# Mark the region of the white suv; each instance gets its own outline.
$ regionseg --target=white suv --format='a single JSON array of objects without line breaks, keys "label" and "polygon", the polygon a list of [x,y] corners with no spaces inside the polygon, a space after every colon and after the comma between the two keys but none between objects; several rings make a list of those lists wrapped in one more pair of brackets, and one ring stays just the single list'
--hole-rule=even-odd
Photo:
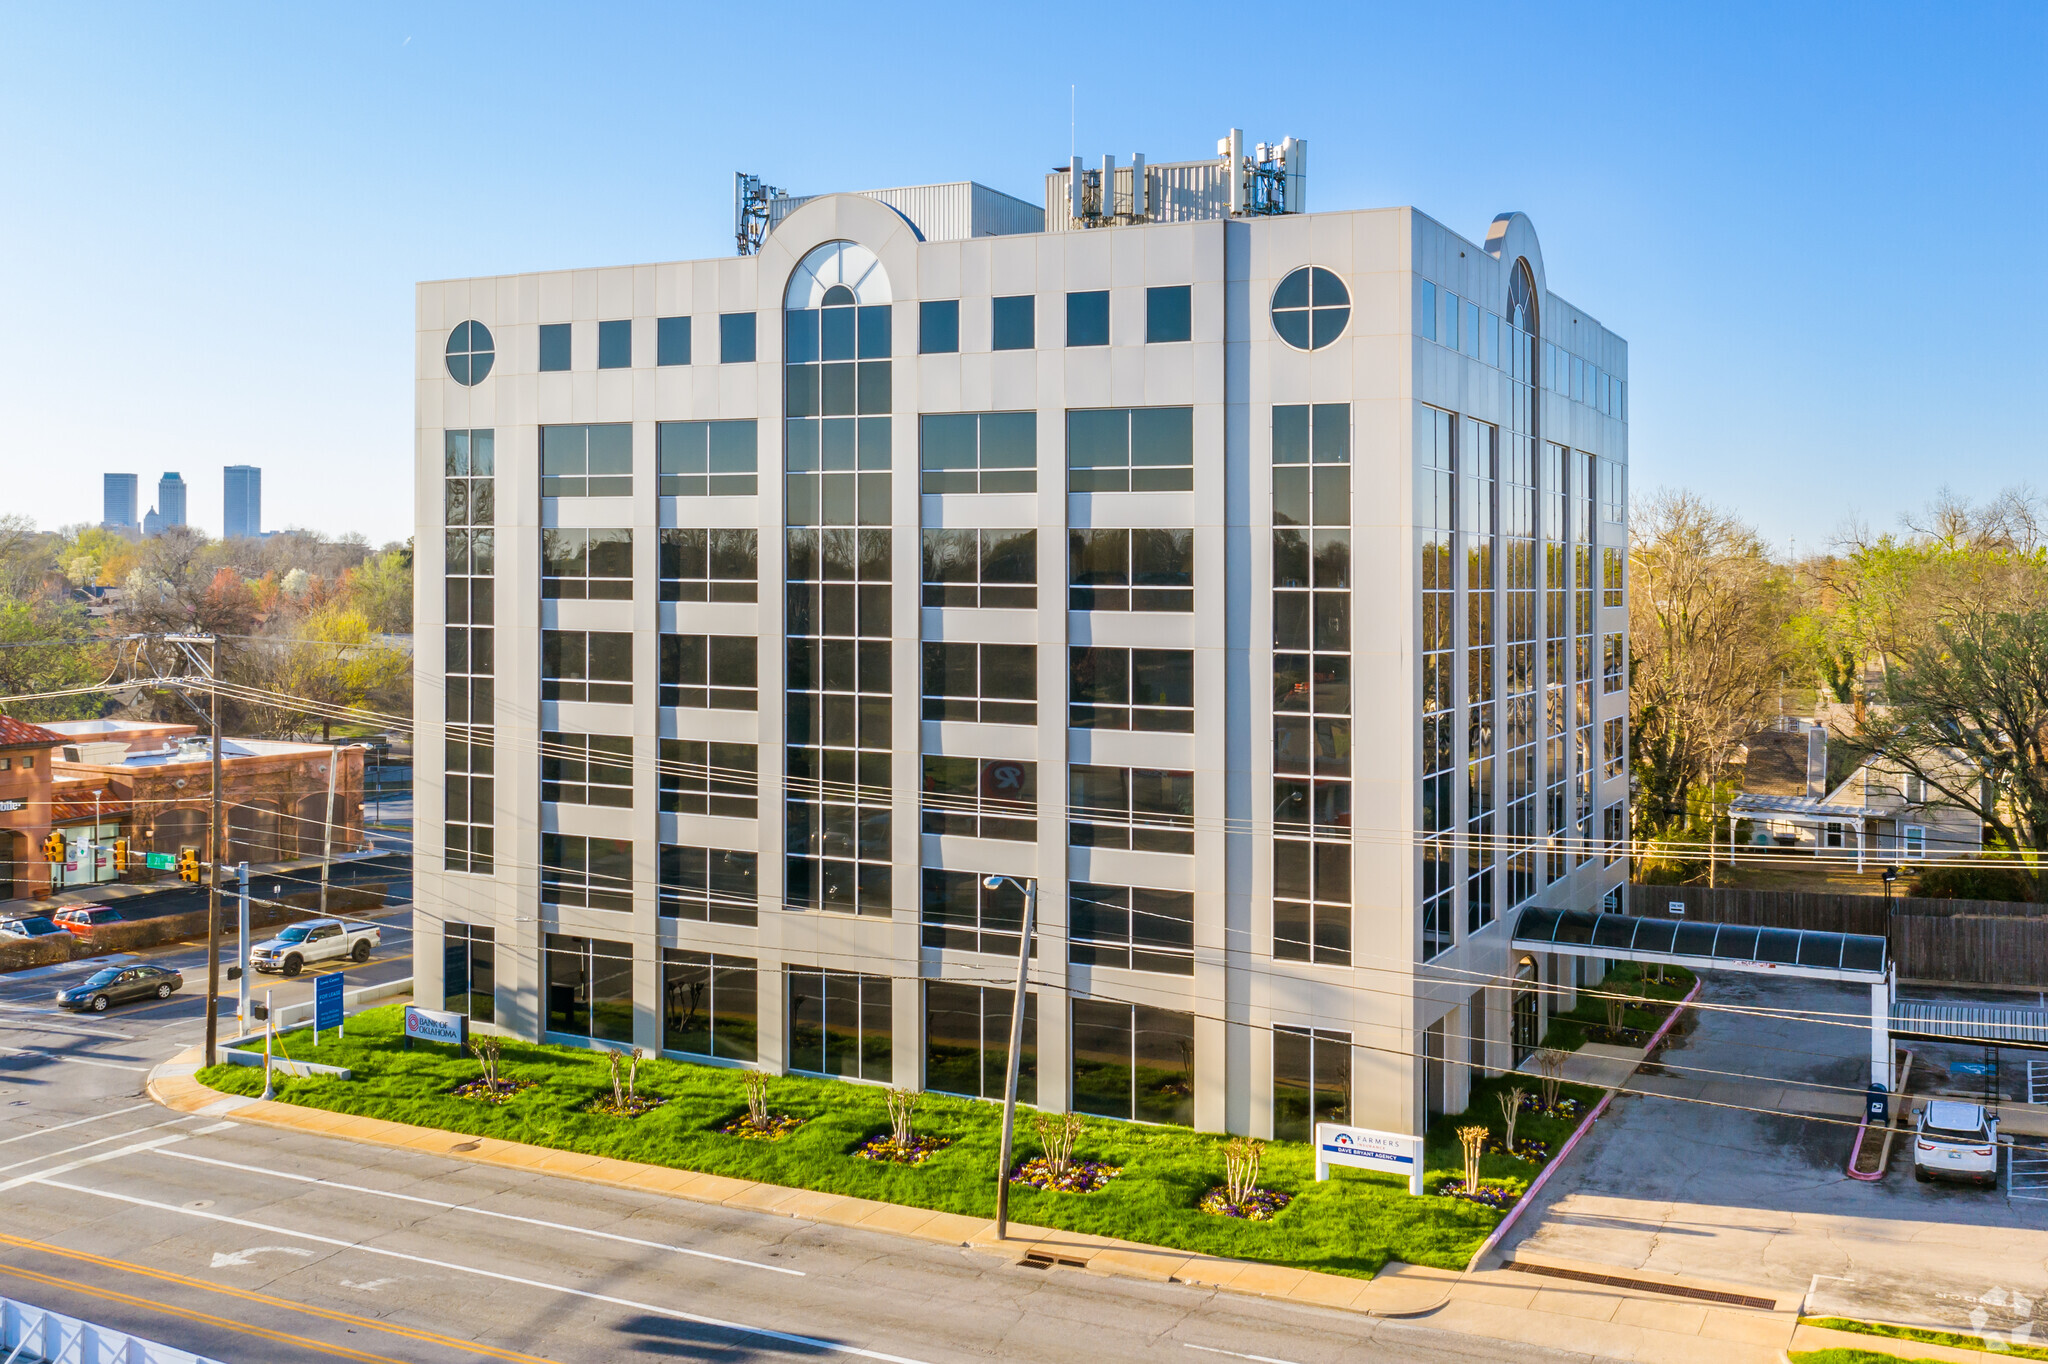
[{"label": "white suv", "polygon": [[1962,1180],[1990,1188],[1997,1184],[1997,1117],[1987,1117],[1982,1105],[1950,1100],[1933,1100],[1918,1110],[1915,1130],[1914,1159],[1915,1179],[1924,1183],[1935,1177]]}]

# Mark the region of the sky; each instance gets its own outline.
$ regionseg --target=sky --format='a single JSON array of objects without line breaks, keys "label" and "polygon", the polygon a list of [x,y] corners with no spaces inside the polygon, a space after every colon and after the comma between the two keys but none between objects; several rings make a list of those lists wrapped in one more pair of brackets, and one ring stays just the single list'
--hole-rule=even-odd
[{"label": "sky", "polygon": [[1542,241],[1549,286],[1629,340],[1632,491],[1685,487],[1742,516],[1781,549],[1817,549],[1854,519],[1884,530],[1944,487],[1978,500],[2016,483],[2048,490],[2042,423],[2048,316],[2038,225],[2048,218],[2041,131],[2048,123],[2048,6],[1629,5],[895,6],[72,6],[19,3],[0,8],[0,506],[49,526],[99,519],[102,471],[140,473],[145,508],[164,469],[185,475],[195,524],[219,533],[222,465],[263,466],[265,523],[397,541],[410,534],[412,284],[425,279],[720,256],[730,251],[731,174],[740,169],[801,193],[972,178],[1038,203],[1045,170],[1068,155],[1196,159],[1233,125],[1253,141],[1308,137],[1319,209],[1412,204],[1477,241],[1496,212],[1528,212]]}]

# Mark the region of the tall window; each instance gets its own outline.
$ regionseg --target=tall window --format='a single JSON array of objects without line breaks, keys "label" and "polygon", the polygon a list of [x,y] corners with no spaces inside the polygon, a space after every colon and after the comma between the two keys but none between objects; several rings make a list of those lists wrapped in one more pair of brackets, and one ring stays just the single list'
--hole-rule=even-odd
[{"label": "tall window", "polygon": [[444,973],[443,1006],[446,1010],[466,1015],[476,1022],[494,1022],[495,956],[494,930],[490,927],[448,920],[443,928]]},{"label": "tall window", "polygon": [[631,943],[549,933],[545,935],[544,960],[546,1031],[623,1044],[633,1043],[633,964]]},{"label": "tall window", "polygon": [[[932,1091],[999,1100],[1005,1095],[1014,990],[935,980],[925,983],[926,1035],[925,1084]],[[1036,1104],[1037,994],[1027,993],[1019,1064],[1018,1101]]]},{"label": "tall window", "polygon": [[1571,506],[1573,550],[1573,601],[1574,607],[1573,690],[1576,758],[1573,817],[1577,835],[1575,862],[1582,864],[1592,859],[1594,846],[1593,811],[1594,753],[1594,691],[1597,668],[1594,654],[1596,586],[1593,530],[1597,509],[1597,457],[1576,450],[1571,456],[1572,477]]},{"label": "tall window", "polygon": [[1501,438],[1500,531],[1504,646],[1503,748],[1505,757],[1502,791],[1505,813],[1508,909],[1516,908],[1534,896],[1541,882],[1538,865],[1540,774],[1538,641],[1541,499],[1538,463],[1540,410],[1534,384],[1541,355],[1534,276],[1526,261],[1518,260],[1510,277],[1507,315],[1500,323],[1503,348],[1499,363],[1509,379],[1508,428]]},{"label": "tall window", "polygon": [[1418,539],[1420,543],[1421,618],[1419,651],[1421,658],[1421,956],[1426,960],[1448,949],[1453,943],[1452,904],[1456,886],[1454,773],[1461,746],[1456,731],[1456,590],[1452,551],[1457,493],[1453,414],[1432,407],[1418,407],[1415,432]]},{"label": "tall window", "polygon": [[1496,827],[1497,667],[1499,538],[1495,504],[1498,433],[1496,427],[1463,416],[1459,420],[1458,465],[1464,480],[1460,511],[1467,590],[1467,875],[1466,890],[1467,932],[1476,932],[1495,920]]},{"label": "tall window", "polygon": [[1316,1123],[1348,1123],[1351,1111],[1351,1037],[1348,1032],[1276,1026],[1273,1032],[1273,1132],[1275,1140],[1312,1141]]},{"label": "tall window", "polygon": [[1074,1111],[1125,1120],[1192,1125],[1195,1046],[1193,1014],[1113,1001],[1077,998],[1072,1001],[1072,1104]]},{"label": "tall window", "polygon": [[810,251],[791,278],[785,301],[785,421],[788,479],[786,550],[786,900],[790,905],[850,913],[888,914],[893,900],[891,857],[891,488],[892,318],[886,275],[870,251],[850,242],[832,242]]},{"label": "tall window", "polygon": [[1569,727],[1571,547],[1568,540],[1569,452],[1562,446],[1543,441],[1540,496],[1542,514],[1544,666],[1543,721],[1544,771],[1543,802],[1545,849],[1542,881],[1547,885],[1561,879],[1569,869],[1565,844],[1570,828],[1567,792]]},{"label": "tall window", "polygon": [[1350,812],[1351,808],[1351,531],[1348,403],[1276,406],[1272,414],[1274,813],[1273,956],[1284,959],[1348,966],[1351,948]]},{"label": "tall window", "polygon": [[790,967],[788,971],[790,1069],[884,1083],[892,1081],[892,980],[888,977]]},{"label": "tall window", "polygon": [[494,433],[489,429],[444,432],[445,603],[444,868],[452,873],[491,874],[495,864],[494,825],[494,524],[495,520]]},{"label": "tall window", "polygon": [[758,972],[755,958],[665,948],[662,965],[662,1049],[735,1061],[752,1062],[758,1058]]}]

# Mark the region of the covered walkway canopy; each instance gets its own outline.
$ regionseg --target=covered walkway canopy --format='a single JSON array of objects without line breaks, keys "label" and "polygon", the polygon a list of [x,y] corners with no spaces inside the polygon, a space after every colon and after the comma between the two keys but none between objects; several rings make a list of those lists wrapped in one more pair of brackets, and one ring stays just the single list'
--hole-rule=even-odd
[{"label": "covered walkway canopy", "polygon": [[1721,970],[1868,984],[1871,992],[1870,1080],[1890,1086],[1892,1003],[1886,939],[1881,936],[1658,919],[1621,914],[1533,907],[1520,911],[1512,931],[1512,946],[1526,951],[1680,966],[1693,970]]}]

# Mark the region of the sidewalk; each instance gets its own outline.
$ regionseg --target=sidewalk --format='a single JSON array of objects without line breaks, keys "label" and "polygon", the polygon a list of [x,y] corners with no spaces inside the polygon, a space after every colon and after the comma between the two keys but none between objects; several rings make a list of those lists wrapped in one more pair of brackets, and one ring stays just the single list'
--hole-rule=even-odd
[{"label": "sidewalk", "polygon": [[[396,1148],[674,1197],[901,1235],[979,1250],[1015,1263],[1255,1294],[1309,1306],[1388,1316],[1414,1316],[1439,1329],[1567,1351],[1673,1364],[1777,1364],[1796,1339],[1798,1301],[1771,1301],[1768,1307],[1734,1305],[1729,1298],[1757,1299],[1754,1288],[1686,1281],[1649,1274],[1618,1282],[1613,1269],[1540,1257],[1469,1275],[1390,1262],[1372,1281],[1213,1257],[1078,1233],[1012,1223],[1008,1240],[998,1243],[990,1220],[612,1159],[223,1094],[198,1083],[199,1050],[194,1047],[151,1072],[147,1088],[153,1100],[176,1111]],[[1881,1349],[1890,1343],[1857,1336],[1859,1348]]]}]

